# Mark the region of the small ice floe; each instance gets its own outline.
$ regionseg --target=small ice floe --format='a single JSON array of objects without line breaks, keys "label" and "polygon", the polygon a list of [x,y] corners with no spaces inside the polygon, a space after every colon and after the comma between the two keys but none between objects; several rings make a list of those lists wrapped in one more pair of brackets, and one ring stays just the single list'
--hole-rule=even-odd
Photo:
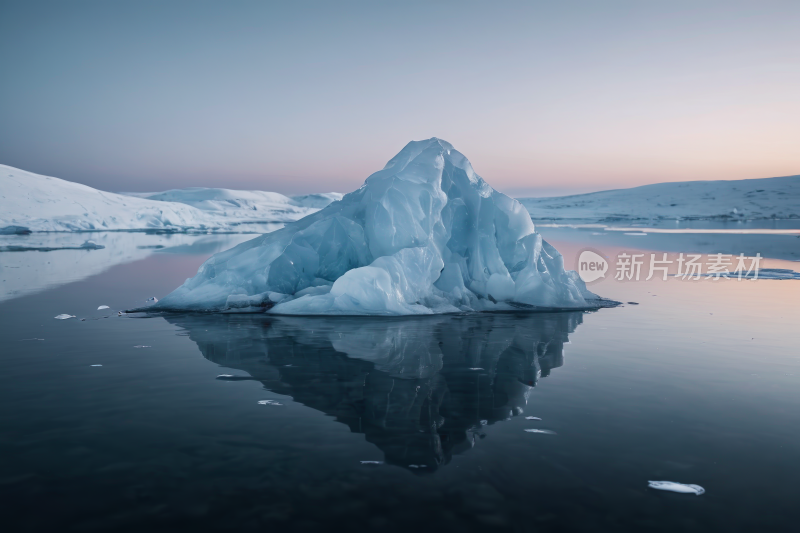
[{"label": "small ice floe", "polygon": [[260,405],[267,405],[279,406],[284,405],[274,400],[262,400],[258,401],[259,406]]},{"label": "small ice floe", "polygon": [[228,374],[221,374],[216,377],[217,380],[230,381],[254,380],[255,378],[248,376],[239,376]]},{"label": "small ice floe", "polygon": [[[760,279],[783,280],[800,280],[800,273],[790,269],[764,268],[757,271],[750,271],[746,273],[742,273],[742,279]],[[738,278],[739,272],[730,273],[730,278]]]},{"label": "small ice floe", "polygon": [[97,310],[109,309],[109,306],[105,305],[102,305],[98,307]]},{"label": "small ice floe", "polygon": [[427,465],[421,465],[411,464],[407,466],[410,468],[415,468],[413,469],[423,468],[427,468]]},{"label": "small ice floe", "polygon": [[158,299],[155,297],[150,297],[144,302],[148,304],[153,304],[158,302]]},{"label": "small ice floe", "polygon": [[545,434],[550,435],[554,435],[557,433],[555,432],[550,430],[542,429],[526,429],[523,431],[530,433]]},{"label": "small ice floe", "polygon": [[685,484],[669,481],[648,481],[649,487],[654,489],[689,494],[701,495],[705,493],[705,489],[699,485],[689,484]]},{"label": "small ice floe", "polygon": [[359,462],[363,465],[379,465],[384,463],[383,461],[363,460]]},{"label": "small ice floe", "polygon": [[89,366],[96,367],[100,367],[103,365],[101,364],[93,364]]},{"label": "small ice floe", "polygon": [[541,421],[542,419],[538,417],[532,416],[526,416],[525,419],[528,420],[536,420]]},{"label": "small ice floe", "polygon": [[468,369],[472,371],[480,371],[485,369],[478,367],[472,367]]},{"label": "small ice floe", "polygon": [[147,345],[135,345],[134,348],[149,348],[153,346]]},{"label": "small ice floe", "polygon": [[630,301],[632,302],[627,302],[627,304],[632,305],[639,305],[639,303],[638,302],[634,302]]},{"label": "small ice floe", "polygon": [[72,318],[76,318],[76,316],[74,315],[64,314],[60,314],[54,317],[55,319],[64,320]]},{"label": "small ice floe", "polygon": [[40,338],[31,338],[27,339],[21,339],[21,341],[43,341],[46,339]]},{"label": "small ice floe", "polygon": [[631,236],[647,236],[647,233],[641,232],[625,232],[624,235]]},{"label": "small ice floe", "polygon": [[79,247],[83,249],[94,250],[103,249],[106,247],[98,244],[94,241],[90,240],[87,240]]}]

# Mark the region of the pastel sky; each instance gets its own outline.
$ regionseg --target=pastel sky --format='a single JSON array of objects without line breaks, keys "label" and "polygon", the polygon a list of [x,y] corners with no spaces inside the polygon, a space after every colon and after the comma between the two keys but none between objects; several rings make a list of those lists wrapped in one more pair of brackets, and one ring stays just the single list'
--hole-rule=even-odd
[{"label": "pastel sky", "polygon": [[113,191],[141,191],[193,186],[217,186],[296,193],[353,190],[410,141],[436,136],[450,141],[496,189],[515,195],[565,194],[667,181],[734,179],[800,174],[800,1],[757,1],[413,2],[315,2],[95,1],[53,2],[0,0],[0,163]]}]

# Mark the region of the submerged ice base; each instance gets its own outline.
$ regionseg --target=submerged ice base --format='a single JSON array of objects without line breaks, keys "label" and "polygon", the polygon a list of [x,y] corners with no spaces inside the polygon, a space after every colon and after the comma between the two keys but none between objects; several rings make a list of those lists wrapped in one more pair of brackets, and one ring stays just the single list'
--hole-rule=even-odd
[{"label": "submerged ice base", "polygon": [[370,176],[362,187],[320,211],[280,229],[213,256],[201,266],[197,274],[149,309],[244,312],[253,311],[298,315],[410,315],[532,308],[561,309],[583,309],[603,306],[605,301],[588,291],[575,272],[564,269],[562,256],[535,232],[529,213],[519,202],[494,190],[474,172],[468,160],[447,142],[435,138],[410,143],[381,170]]}]

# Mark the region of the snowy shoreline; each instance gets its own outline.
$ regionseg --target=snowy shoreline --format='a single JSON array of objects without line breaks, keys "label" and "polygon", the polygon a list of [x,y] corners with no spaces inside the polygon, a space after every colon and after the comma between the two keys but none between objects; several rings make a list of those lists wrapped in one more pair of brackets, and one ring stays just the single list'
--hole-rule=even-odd
[{"label": "snowy shoreline", "polygon": [[[61,179],[39,175],[0,164],[0,234],[5,236],[32,233],[70,233],[109,231],[189,233],[266,233],[307,216],[342,198],[340,192],[287,196],[275,192],[235,190],[216,188],[192,188],[145,193],[110,193]],[[537,225],[600,224],[604,225],[683,223],[703,221],[722,223],[766,221],[800,223],[800,176],[728,181],[702,181],[661,183],[638,187],[559,197],[518,198]]]},{"label": "snowy shoreline", "polygon": [[119,194],[102,191],[83,185],[52,177],[43,176],[0,164],[0,233],[6,235],[51,232],[144,231],[187,232],[221,232],[242,233],[243,229],[262,234],[265,228],[256,226],[272,225],[271,231],[286,223],[298,220],[341,198],[341,194],[333,193],[288,197],[278,193],[259,191],[241,191],[217,188],[192,188],[152,193]]}]

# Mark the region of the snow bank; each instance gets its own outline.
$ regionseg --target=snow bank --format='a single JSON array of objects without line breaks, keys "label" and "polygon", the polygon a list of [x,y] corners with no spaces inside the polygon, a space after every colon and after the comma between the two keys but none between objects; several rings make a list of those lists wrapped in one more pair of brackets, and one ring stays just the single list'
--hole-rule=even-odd
[{"label": "snow bank", "polygon": [[344,195],[341,193],[330,192],[332,193],[321,193],[304,195],[292,196],[291,199],[299,205],[319,209],[323,208],[333,202],[341,200]]},{"label": "snow bank", "polygon": [[680,182],[655,184],[632,188],[561,197],[543,198],[523,198],[519,200],[538,220],[574,220],[606,222],[663,219],[721,219],[725,220],[780,219],[800,218],[800,175],[760,179]]},{"label": "snow bank", "polygon": [[153,193],[114,194],[57,178],[43,176],[0,164],[0,233],[86,231],[127,230],[167,230],[171,231],[208,230],[240,231],[243,224],[285,223],[297,220],[319,209],[326,199],[334,200],[337,194],[315,195],[306,203],[275,193],[256,191],[236,191],[225,189],[194,188]]},{"label": "snow bank", "polygon": [[342,198],[342,194],[336,193],[314,194],[293,197],[289,197],[274,192],[192,187],[153,193],[123,193],[127,195],[153,200],[186,204],[211,214],[218,215],[236,223],[262,223],[295,221]]},{"label": "snow bank", "polygon": [[473,170],[468,160],[447,142],[435,138],[410,143],[381,170],[370,176],[361,188],[315,214],[212,257],[200,267],[198,274],[152,307],[162,309],[251,311],[264,310],[279,314],[405,315],[531,308],[589,308],[603,305],[603,301],[589,291],[574,271],[564,271],[562,256],[536,233],[529,214],[520,203],[494,190]]}]

